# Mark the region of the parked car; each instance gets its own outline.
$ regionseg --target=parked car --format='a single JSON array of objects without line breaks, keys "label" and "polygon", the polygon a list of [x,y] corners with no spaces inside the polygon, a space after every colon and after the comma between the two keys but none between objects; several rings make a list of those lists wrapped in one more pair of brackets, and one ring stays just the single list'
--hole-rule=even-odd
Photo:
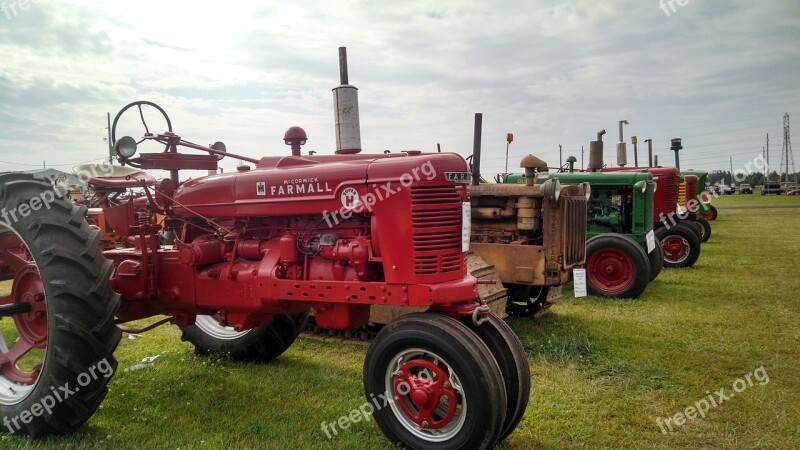
[{"label": "parked car", "polygon": [[792,196],[796,195],[800,196],[800,189],[795,189],[790,191],[786,194]]},{"label": "parked car", "polygon": [[779,182],[766,182],[762,187],[761,191],[761,195],[772,194],[780,195],[784,192]]},{"label": "parked car", "polygon": [[751,185],[750,184],[742,183],[739,187],[739,193],[742,194],[753,194],[753,190]]},{"label": "parked car", "polygon": [[714,192],[719,195],[729,195],[733,193],[733,189],[729,186],[721,183],[714,185],[711,187],[714,188]]}]

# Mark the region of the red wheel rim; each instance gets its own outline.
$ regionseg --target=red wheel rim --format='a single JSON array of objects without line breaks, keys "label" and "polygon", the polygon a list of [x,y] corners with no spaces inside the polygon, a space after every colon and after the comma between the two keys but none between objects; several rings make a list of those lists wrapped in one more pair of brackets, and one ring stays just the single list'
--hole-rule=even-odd
[{"label": "red wheel rim", "polygon": [[450,384],[448,370],[427,360],[417,359],[404,363],[394,378],[394,392],[399,401],[400,407],[410,421],[416,424],[421,428],[435,430],[443,428],[451,422],[457,410],[457,394],[455,390]]},{"label": "red wheel rim", "polygon": [[31,385],[36,382],[44,360],[44,350],[47,346],[48,330],[47,308],[44,286],[37,267],[25,245],[15,233],[6,233],[0,236],[0,277],[4,293],[0,297],[0,305],[27,303],[31,305],[31,311],[12,316],[15,330],[5,327],[6,333],[0,332],[0,376],[13,383]]},{"label": "red wheel rim", "polygon": [[623,252],[617,249],[611,248],[603,248],[592,253],[587,263],[588,269],[588,277],[592,284],[611,294],[622,292],[633,283],[635,270],[633,263],[629,257]]},{"label": "red wheel rim", "polygon": [[690,245],[686,239],[677,235],[669,235],[662,242],[662,246],[665,259],[673,263],[678,263],[682,262],[688,258],[690,251]]},{"label": "red wheel rim", "polygon": [[391,359],[392,363],[387,369],[385,377],[387,393],[391,395],[390,408],[400,424],[415,436],[430,442],[444,442],[457,436],[466,423],[467,401],[460,379],[447,362],[436,354],[420,348],[410,348],[400,352]]}]

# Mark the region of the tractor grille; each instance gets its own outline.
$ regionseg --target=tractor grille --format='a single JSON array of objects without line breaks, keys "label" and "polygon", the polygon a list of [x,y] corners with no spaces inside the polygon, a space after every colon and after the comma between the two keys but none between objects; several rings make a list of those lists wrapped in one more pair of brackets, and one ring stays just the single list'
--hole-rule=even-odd
[{"label": "tractor grille", "polygon": [[563,230],[564,236],[564,254],[566,267],[583,263],[585,258],[587,226],[588,203],[585,197],[571,197],[566,198],[565,206],[566,226]]},{"label": "tractor grille", "polygon": [[465,267],[465,255],[461,250],[462,201],[459,193],[454,186],[412,186],[411,191],[411,207],[414,265],[416,275],[427,275],[441,273],[462,271]]},{"label": "tractor grille", "polygon": [[687,201],[687,190],[686,181],[679,183],[678,192],[678,203],[685,212],[687,209],[686,203]]},{"label": "tractor grille", "polygon": [[[679,195],[679,182],[677,170],[671,171],[664,169],[652,169],[651,171],[656,179],[657,189],[654,195],[654,220],[660,221],[660,214],[668,215],[675,212],[675,205],[677,204]],[[658,172],[654,171],[661,170]]]},{"label": "tractor grille", "polygon": [[693,175],[687,175],[683,184],[685,188],[685,203],[687,204],[684,210],[691,212],[697,212],[697,206],[693,207],[693,211],[689,211],[688,202],[693,199],[696,199],[698,190],[698,178]]}]

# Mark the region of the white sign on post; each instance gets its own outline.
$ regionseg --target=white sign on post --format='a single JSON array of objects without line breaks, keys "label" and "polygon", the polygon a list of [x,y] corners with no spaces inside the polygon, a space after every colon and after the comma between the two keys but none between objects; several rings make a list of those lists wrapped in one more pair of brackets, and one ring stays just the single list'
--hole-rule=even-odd
[{"label": "white sign on post", "polygon": [[647,250],[648,254],[653,252],[655,250],[656,242],[655,244],[655,239],[654,230],[651,230],[651,231],[647,233],[646,238],[647,246]]},{"label": "white sign on post", "polygon": [[581,268],[573,269],[573,273],[574,295],[576,298],[588,296],[587,288],[586,269]]}]

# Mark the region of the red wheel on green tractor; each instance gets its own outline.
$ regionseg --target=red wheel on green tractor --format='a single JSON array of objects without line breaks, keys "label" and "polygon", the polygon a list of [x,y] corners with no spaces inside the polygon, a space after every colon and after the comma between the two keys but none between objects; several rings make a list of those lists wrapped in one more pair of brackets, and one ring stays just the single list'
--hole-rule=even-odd
[{"label": "red wheel on green tractor", "polygon": [[645,289],[650,279],[651,273],[647,255],[638,243],[626,236],[610,233],[606,233],[594,237],[587,242],[586,253],[587,286],[589,294],[612,298],[637,298]]},{"label": "red wheel on green tractor", "polygon": [[695,231],[691,229],[685,224],[679,224],[669,227],[665,226],[656,230],[656,236],[661,240],[664,257],[664,266],[671,268],[692,267],[697,260],[700,254],[700,242],[696,235]]},{"label": "red wheel on green tractor", "polygon": [[[99,251],[100,231],[91,228],[84,219],[85,207],[79,209],[60,196],[47,181],[35,180],[29,175],[9,174],[0,176],[0,206],[9,216],[0,225],[0,323],[0,415],[10,420],[3,430],[36,437],[73,431],[89,419],[107,393],[107,384],[117,365],[113,355],[121,334],[113,321],[119,303],[119,296],[110,289],[108,279],[114,267]],[[53,389],[66,386],[69,392],[61,402],[54,399]]]},{"label": "red wheel on green tractor", "polygon": [[709,212],[708,212],[703,216],[706,220],[711,221],[713,221],[717,219],[717,208],[713,205],[708,205],[709,207]]},{"label": "red wheel on green tractor", "polygon": [[409,448],[470,449],[487,449],[495,446],[506,425],[507,399],[503,376],[496,360],[487,344],[465,325],[446,316],[430,313],[414,313],[402,316],[385,326],[367,351],[363,372],[366,399],[373,405],[373,417],[390,442]]}]

